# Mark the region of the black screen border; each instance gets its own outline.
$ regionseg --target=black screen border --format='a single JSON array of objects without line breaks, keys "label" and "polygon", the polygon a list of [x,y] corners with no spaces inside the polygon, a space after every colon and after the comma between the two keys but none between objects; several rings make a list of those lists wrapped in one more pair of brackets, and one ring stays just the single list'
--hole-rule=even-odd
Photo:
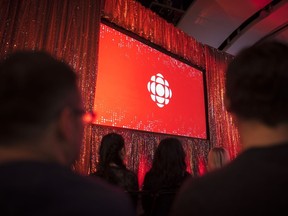
[{"label": "black screen border", "polygon": [[[149,131],[133,129],[124,127],[110,126],[98,124],[95,125],[108,128],[114,128],[125,129],[138,132],[152,134],[164,135],[171,136],[187,138],[191,139],[210,140],[209,116],[208,101],[207,85],[206,78],[206,71],[205,69],[198,66],[178,55],[173,53],[158,45],[140,36],[135,33],[128,30],[104,18],[101,18],[101,24],[103,24],[116,30],[142,43],[167,55],[188,65],[202,72],[203,76],[204,101],[205,112],[206,128],[206,138],[200,138],[189,136],[173,134],[164,133]],[[96,76],[96,82],[94,83],[97,83],[97,73]]]}]

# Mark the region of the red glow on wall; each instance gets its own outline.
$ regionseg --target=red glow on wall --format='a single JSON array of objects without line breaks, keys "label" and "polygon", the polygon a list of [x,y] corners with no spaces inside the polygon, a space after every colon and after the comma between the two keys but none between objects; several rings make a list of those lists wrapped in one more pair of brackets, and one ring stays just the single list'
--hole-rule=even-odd
[{"label": "red glow on wall", "polygon": [[96,113],[94,112],[86,112],[86,114],[85,112],[82,118],[82,119],[85,124],[89,124],[95,121],[96,119]]},{"label": "red glow on wall", "polygon": [[204,158],[200,157],[198,159],[198,171],[200,176],[201,176],[206,173],[206,164]]},{"label": "red glow on wall", "polygon": [[140,189],[141,189],[142,186],[144,181],[145,173],[146,175],[147,171],[149,171],[151,167],[149,165],[148,167],[148,162],[147,158],[143,155],[141,154],[139,159],[138,176],[138,181]]},{"label": "red glow on wall", "polygon": [[187,166],[186,171],[190,173],[192,173],[192,170],[189,158],[186,158],[186,164]]}]

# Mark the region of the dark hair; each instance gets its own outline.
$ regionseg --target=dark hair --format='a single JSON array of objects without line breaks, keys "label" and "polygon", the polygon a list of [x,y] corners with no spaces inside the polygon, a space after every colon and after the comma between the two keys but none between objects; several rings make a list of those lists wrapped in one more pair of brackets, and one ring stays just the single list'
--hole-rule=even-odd
[{"label": "dark hair", "polygon": [[246,119],[253,119],[258,120],[270,126],[274,126],[280,123],[288,122],[288,57],[288,48],[287,44],[282,43],[275,41],[270,41],[245,49],[238,54],[228,67],[226,77],[226,95],[229,101],[228,106],[228,111],[234,113],[239,117]]},{"label": "dark hair", "polygon": [[150,174],[159,178],[160,186],[165,187],[175,186],[175,183],[182,179],[184,174],[186,170],[185,153],[181,143],[179,139],[175,138],[166,138],[161,140],[158,146],[154,155],[152,166],[150,170]]},{"label": "dark hair", "polygon": [[1,141],[6,141],[14,139],[25,139],[37,136],[48,123],[52,121],[67,103],[72,103],[77,92],[77,82],[76,75],[72,69],[66,64],[54,58],[49,54],[43,51],[19,51],[12,54],[0,62],[0,99],[1,103],[0,110],[0,133]]},{"label": "dark hair", "polygon": [[110,134],[106,134],[101,140],[101,143],[99,151],[99,161],[97,167],[97,172],[101,173],[101,171],[104,171],[111,164],[109,163],[114,163],[118,166],[121,167],[126,168],[120,154],[121,151],[124,147],[124,139],[120,134],[114,133],[108,133]]}]

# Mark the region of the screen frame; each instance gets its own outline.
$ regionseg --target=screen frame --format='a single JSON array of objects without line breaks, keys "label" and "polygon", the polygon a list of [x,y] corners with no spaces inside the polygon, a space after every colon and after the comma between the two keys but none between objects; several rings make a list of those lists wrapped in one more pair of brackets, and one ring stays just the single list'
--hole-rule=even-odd
[{"label": "screen frame", "polygon": [[[104,18],[101,18],[101,22],[100,23],[105,25],[115,30],[120,32],[125,35],[134,39],[154,49],[175,59],[194,68],[198,70],[202,73],[203,81],[203,88],[205,116],[206,132],[206,138],[201,138],[182,135],[166,133],[157,132],[128,128],[124,127],[110,126],[98,124],[93,124],[101,127],[119,129],[123,129],[131,131],[139,132],[147,134],[153,134],[171,136],[175,137],[179,137],[193,139],[206,140],[210,140],[209,117],[207,86],[206,77],[206,71],[205,69],[198,66],[178,55],[173,53],[158,45],[140,36],[135,33],[128,30]],[[96,73],[95,80],[95,94],[96,96],[97,75]],[[100,28],[99,30],[99,34],[100,36]],[[97,60],[98,62],[99,54],[98,56]],[[100,41],[100,37],[99,36],[99,41]],[[97,109],[96,112],[97,114]]]}]

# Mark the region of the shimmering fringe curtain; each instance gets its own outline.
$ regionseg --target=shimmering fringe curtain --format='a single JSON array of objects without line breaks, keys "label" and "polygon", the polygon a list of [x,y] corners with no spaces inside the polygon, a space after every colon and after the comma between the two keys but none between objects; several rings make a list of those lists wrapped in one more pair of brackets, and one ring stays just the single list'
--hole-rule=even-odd
[{"label": "shimmering fringe curtain", "polygon": [[[97,70],[97,64],[98,42],[101,12],[100,1],[90,0],[24,0],[0,0],[0,57],[2,58],[8,53],[14,50],[24,49],[45,50],[53,54],[62,59],[72,66],[79,75],[79,85],[83,96],[85,109],[90,112],[93,108],[95,85],[95,77]],[[87,174],[90,163],[90,149],[92,126],[85,127],[85,135],[81,151],[80,159],[74,165],[74,169],[80,173]]]},{"label": "shimmering fringe curtain", "polygon": [[232,158],[235,158],[238,153],[240,149],[239,145],[240,141],[238,131],[232,121],[232,117],[226,110],[223,103],[224,99],[225,83],[225,70],[228,64],[234,57],[210,47],[205,47],[206,65],[206,78],[208,97],[208,111],[209,119],[210,141],[211,146],[222,146],[226,147],[229,151]]},{"label": "shimmering fringe curtain", "polygon": [[158,16],[153,12],[147,9],[138,2],[133,0],[106,0],[104,8],[104,17],[115,23],[120,26],[137,34],[142,37],[149,40],[154,43],[180,56],[201,68],[205,68],[205,57],[204,46],[193,38],[184,33],[179,29],[175,28],[174,26]]}]

